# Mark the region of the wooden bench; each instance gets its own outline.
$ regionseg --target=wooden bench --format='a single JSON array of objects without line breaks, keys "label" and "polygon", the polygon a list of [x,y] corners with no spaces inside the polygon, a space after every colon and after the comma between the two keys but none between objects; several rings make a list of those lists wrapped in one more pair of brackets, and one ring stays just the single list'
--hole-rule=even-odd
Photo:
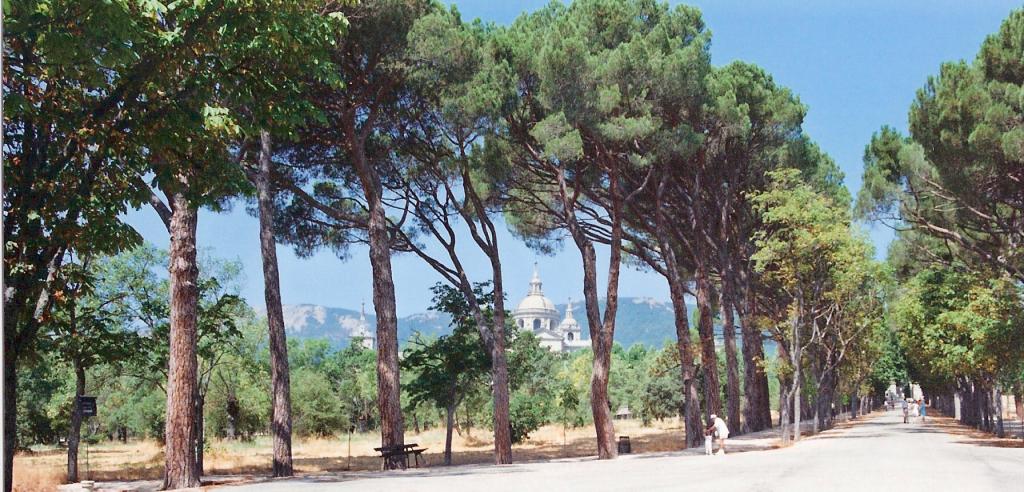
[{"label": "wooden bench", "polygon": [[[417,468],[420,468],[420,461],[421,455],[429,448],[418,448],[418,444],[414,443],[410,444],[385,446],[374,448],[374,450],[380,453],[382,460],[382,471],[386,468],[387,459],[398,456],[403,459],[407,468],[409,467],[409,463],[408,459],[411,454],[414,458],[414,461]],[[423,457],[424,464],[427,464],[426,457]]]}]

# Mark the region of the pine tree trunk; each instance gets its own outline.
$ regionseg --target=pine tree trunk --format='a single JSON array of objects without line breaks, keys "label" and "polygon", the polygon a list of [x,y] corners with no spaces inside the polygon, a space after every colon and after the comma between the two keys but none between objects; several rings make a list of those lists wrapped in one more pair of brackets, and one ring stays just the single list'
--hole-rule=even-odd
[{"label": "pine tree trunk", "polygon": [[[378,407],[381,418],[382,446],[395,446],[404,444],[404,433],[401,408],[396,309],[388,235],[386,229],[386,219],[382,204],[377,201],[371,208],[370,229],[370,255],[373,274],[374,294],[374,306],[377,323],[377,338],[378,344],[377,357]],[[387,469],[405,468],[405,461],[397,457],[388,461]]]},{"label": "pine tree trunk", "polygon": [[[170,348],[168,369],[164,489],[194,488],[200,485],[200,479],[196,472],[196,457],[193,445],[197,431],[194,418],[197,381],[197,357],[196,350],[197,336],[198,268],[196,260],[196,241],[197,211],[183,193],[177,191],[173,196],[172,216],[170,222],[170,241],[169,268],[171,304],[170,309]],[[181,185],[188,186],[183,177]]]},{"label": "pine tree trunk", "polygon": [[723,316],[723,340],[725,345],[727,380],[726,385],[728,426],[737,434],[742,433],[745,426],[741,423],[740,412],[741,407],[734,314],[734,280],[731,249],[731,210],[730,201],[731,195],[727,184],[722,193],[727,197],[720,208],[721,214],[721,224],[719,228],[719,255],[721,283],[720,304]]},{"label": "pine tree trunk", "polygon": [[[379,176],[366,156],[363,144],[358,138],[354,123],[350,122],[347,132],[355,166],[369,210],[368,230],[369,254],[373,277],[373,302],[377,325],[376,329],[378,346],[377,351],[378,408],[381,421],[382,446],[398,446],[404,444],[404,432],[401,406],[396,305],[391,258],[391,248],[386,213],[381,194],[382,188]],[[397,456],[384,463],[386,469],[400,469],[406,467],[406,461]]]},{"label": "pine tree trunk", "polygon": [[680,359],[681,385],[683,389],[683,413],[686,447],[697,447],[703,444],[704,425],[701,420],[700,399],[695,379],[695,368],[689,328],[688,309],[685,300],[686,288],[682,275],[665,215],[663,198],[668,178],[663,177],[657,189],[655,207],[655,232],[665,268],[665,277],[668,282],[674,317],[674,324],[677,340],[676,344]]},{"label": "pine tree trunk", "polygon": [[[704,374],[705,390],[705,417],[709,419],[711,414],[719,414],[721,410],[720,386],[718,372],[713,327],[711,286],[706,265],[703,264],[703,258],[694,258],[698,263],[696,270],[696,297],[699,313],[698,329],[701,345],[701,363]],[[699,252],[697,256],[701,256]]]},{"label": "pine tree trunk", "polygon": [[598,444],[598,459],[611,459],[617,457],[617,448],[615,444],[615,438],[610,409],[610,404],[608,392],[608,382],[611,362],[610,350],[602,348],[594,354],[593,373],[591,380],[591,401],[594,418]]},{"label": "pine tree trunk", "polygon": [[747,431],[754,432],[772,427],[768,378],[764,368],[764,353],[762,336],[753,321],[756,314],[756,304],[753,298],[753,293],[748,283],[748,276],[741,270],[739,278],[743,285],[744,295],[738,296],[734,300],[740,323],[742,336],[742,351],[744,359],[744,393],[747,405],[745,415]]},{"label": "pine tree trunk", "polygon": [[274,231],[274,192],[271,184],[272,164],[271,159],[272,151],[270,134],[265,130],[260,132],[261,148],[255,182],[259,209],[260,241],[263,264],[265,299],[269,336],[272,402],[271,409],[271,432],[273,440],[273,459],[272,472],[274,477],[293,476],[291,403],[290,396],[290,372],[287,351],[287,344],[280,291],[280,283]]},{"label": "pine tree trunk", "polygon": [[598,459],[612,459],[617,457],[617,452],[608,391],[612,347],[618,298],[618,280],[621,263],[622,245],[622,198],[619,194],[619,183],[613,167],[609,179],[611,235],[605,311],[602,319],[597,291],[597,276],[596,253],[592,241],[588,238],[575,217],[575,201],[569,198],[563,170],[558,170],[558,176],[562,202],[566,213],[565,222],[582,258],[584,279],[583,284],[587,319],[593,353],[591,384],[591,407],[597,441]]},{"label": "pine tree trunk", "polygon": [[727,380],[727,404],[728,426],[738,434],[742,433],[742,424],[740,416],[740,387],[738,369],[737,351],[734,320],[731,295],[725,293],[730,290],[723,281],[722,292],[723,332],[726,358]]},{"label": "pine tree trunk", "polygon": [[604,327],[599,315],[599,308],[596,281],[596,255],[592,244],[587,240],[577,241],[583,259],[584,279],[584,294],[593,354],[591,385],[591,406],[596,434],[599,459],[609,459],[617,457],[617,449],[614,442],[615,437],[610,412],[610,405],[607,388],[610,369],[610,344],[605,341]]},{"label": "pine tree trunk", "polygon": [[79,397],[83,396],[85,392],[86,377],[85,370],[77,359],[74,364],[76,387],[74,403],[71,415],[71,419],[68,436],[67,475],[67,479],[68,483],[75,483],[79,481],[78,470],[78,455],[81,436],[81,427],[83,418],[81,414],[78,402]]},{"label": "pine tree trunk", "polygon": [[675,277],[669,279],[670,291],[674,314],[674,322],[677,339],[677,348],[681,362],[680,366],[684,398],[684,418],[687,447],[697,447],[703,444],[703,426],[701,421],[700,398],[695,382],[695,370],[689,328],[688,312],[684,296],[684,289],[682,279],[678,277],[678,270],[674,267],[669,270],[669,275]]},{"label": "pine tree trunk", "polygon": [[495,457],[495,464],[512,464],[509,375],[505,344],[505,321],[504,294],[500,261],[496,246],[491,257],[495,304],[493,331],[493,343],[491,348],[494,416],[493,414]]},{"label": "pine tree trunk", "polygon": [[501,292],[497,276],[495,278],[495,342],[490,353],[490,361],[492,361],[492,372],[495,412],[494,416],[495,432],[495,464],[508,464],[512,462],[512,423],[509,413],[509,375],[508,360],[505,354],[505,321],[504,306],[500,304]]},{"label": "pine tree trunk", "polygon": [[[4,371],[3,375],[4,389],[3,399],[4,407],[3,415],[4,423],[3,441],[4,453],[4,492],[11,492],[13,484],[13,459],[17,444],[16,436],[17,424],[17,389],[16,360],[17,356],[12,343],[13,336],[11,334],[16,331],[8,323],[4,328]],[[8,305],[4,309],[11,309]]]}]

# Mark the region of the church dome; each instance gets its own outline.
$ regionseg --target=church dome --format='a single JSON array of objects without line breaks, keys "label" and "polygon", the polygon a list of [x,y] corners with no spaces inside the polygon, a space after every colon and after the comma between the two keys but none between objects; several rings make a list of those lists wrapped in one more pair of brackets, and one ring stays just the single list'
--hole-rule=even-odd
[{"label": "church dome", "polygon": [[552,301],[543,295],[542,284],[536,264],[535,263],[533,275],[530,284],[530,289],[528,295],[521,300],[516,310],[518,312],[542,310],[557,313],[556,307]]},{"label": "church dome", "polygon": [[556,310],[555,306],[551,300],[541,295],[528,295],[520,302],[517,309],[518,311],[531,310]]}]

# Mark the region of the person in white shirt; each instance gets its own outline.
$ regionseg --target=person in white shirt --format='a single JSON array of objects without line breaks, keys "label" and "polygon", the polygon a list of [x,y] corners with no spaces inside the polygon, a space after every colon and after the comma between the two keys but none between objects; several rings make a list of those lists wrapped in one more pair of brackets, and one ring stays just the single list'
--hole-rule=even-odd
[{"label": "person in white shirt", "polygon": [[725,422],[714,414],[710,415],[711,423],[707,428],[705,432],[709,432],[713,430],[717,438],[719,445],[719,449],[716,455],[724,455],[725,451],[726,439],[728,438],[729,432],[728,428]]}]

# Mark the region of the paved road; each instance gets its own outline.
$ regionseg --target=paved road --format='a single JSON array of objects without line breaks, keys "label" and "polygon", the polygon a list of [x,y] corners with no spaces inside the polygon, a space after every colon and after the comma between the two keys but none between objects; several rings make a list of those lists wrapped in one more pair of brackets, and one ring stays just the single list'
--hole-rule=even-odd
[{"label": "paved road", "polygon": [[904,424],[894,411],[875,416],[849,428],[827,432],[787,449],[739,453],[718,457],[684,455],[680,453],[626,456],[614,461],[577,460],[520,464],[502,467],[484,466],[441,467],[358,477],[332,476],[277,481],[238,487],[263,492],[299,490],[311,492],[326,491],[527,491],[531,492],[571,490],[595,491],[612,490],[777,491],[886,491],[890,490],[931,492],[942,491],[1024,490],[1024,449],[992,447],[961,435],[951,435],[932,425]]}]

